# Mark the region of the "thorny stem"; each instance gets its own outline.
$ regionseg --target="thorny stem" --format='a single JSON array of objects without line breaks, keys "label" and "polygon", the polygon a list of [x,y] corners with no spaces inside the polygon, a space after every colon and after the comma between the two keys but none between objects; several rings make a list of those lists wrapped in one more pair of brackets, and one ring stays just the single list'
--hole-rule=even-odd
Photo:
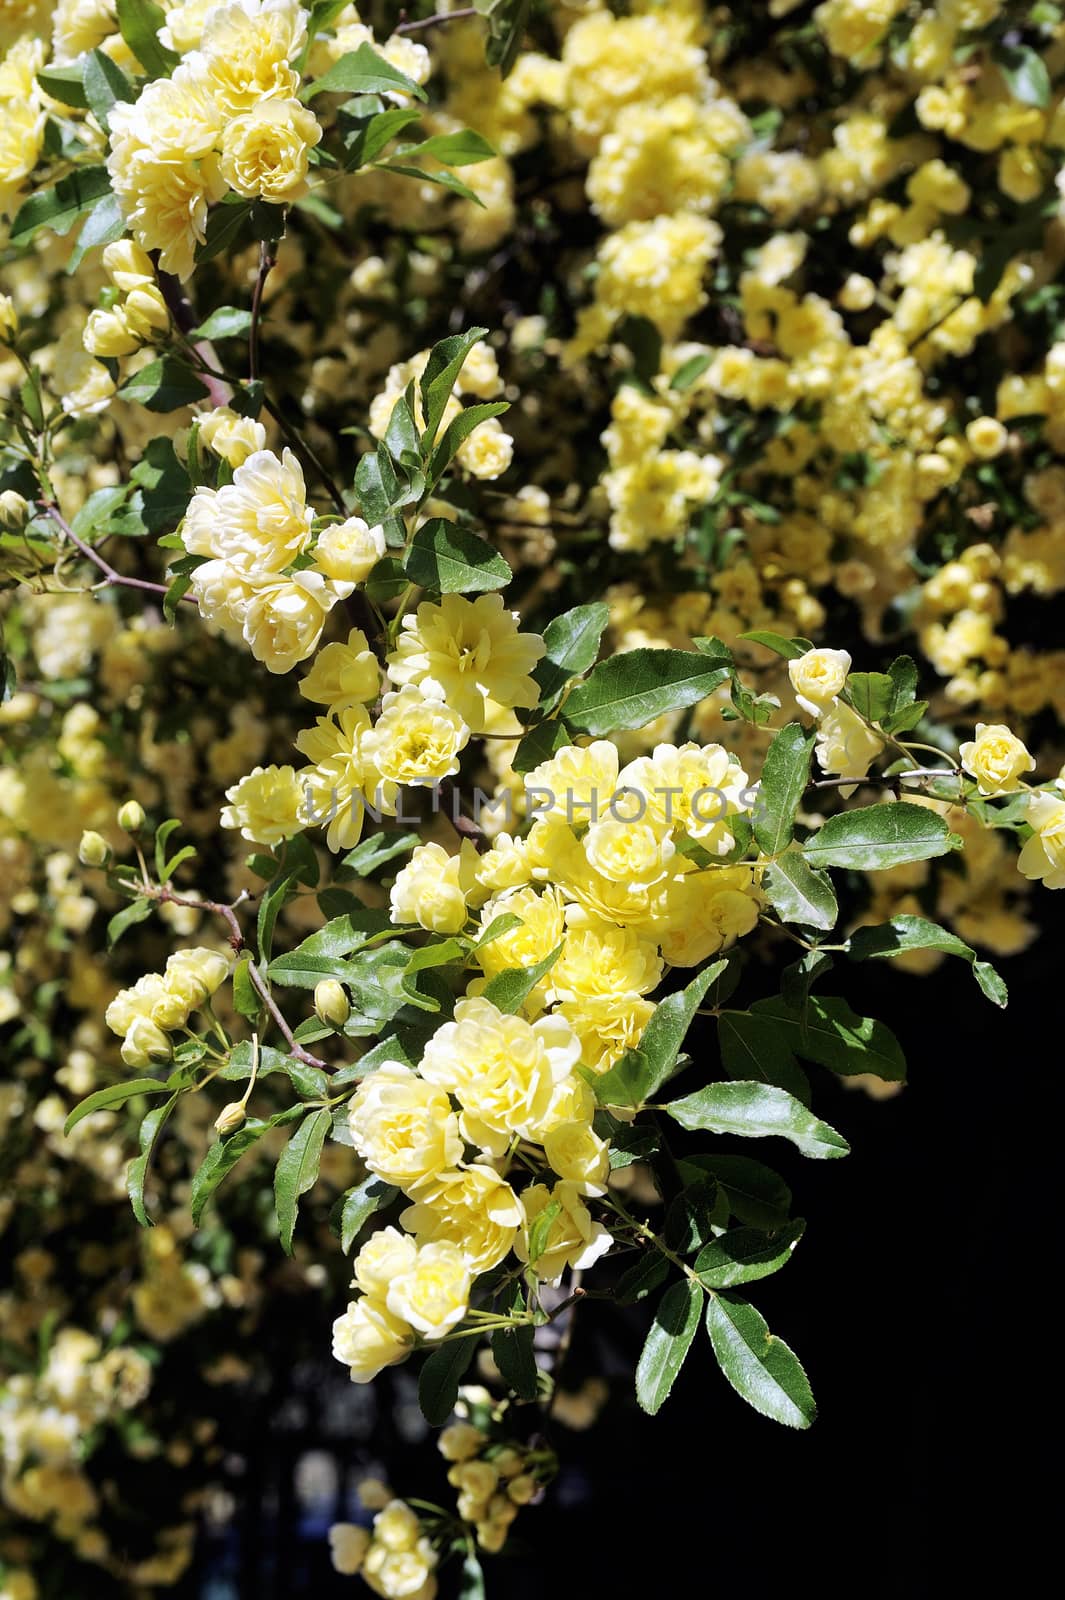
[{"label": "thorny stem", "polygon": [[[143,580],[120,573],[97,551],[78,536],[62,514],[57,504],[50,500],[42,500],[37,503],[79,552],[104,574],[105,581],[95,587],[119,586],[162,595],[168,593],[168,586],[147,580]],[[186,595],[181,598],[189,603],[197,604],[193,597]]]}]

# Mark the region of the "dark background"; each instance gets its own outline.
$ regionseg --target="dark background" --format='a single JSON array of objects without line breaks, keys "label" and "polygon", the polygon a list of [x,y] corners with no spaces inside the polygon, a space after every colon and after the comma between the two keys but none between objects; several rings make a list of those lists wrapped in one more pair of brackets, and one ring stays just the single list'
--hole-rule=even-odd
[{"label": "dark background", "polygon": [[[885,962],[851,966],[824,990],[844,989],[855,1009],[889,1022],[907,1051],[910,1085],[892,1100],[874,1101],[813,1067],[815,1106],[853,1145],[844,1161],[805,1161],[780,1140],[757,1150],[786,1176],[809,1228],[786,1272],[753,1286],[752,1299],[806,1365],[820,1413],[810,1432],[791,1432],[750,1412],[722,1378],[701,1333],[664,1411],[650,1420],[634,1406],[631,1378],[650,1312],[588,1301],[580,1310],[566,1377],[614,1372],[612,1402],[590,1431],[553,1430],[563,1472],[543,1504],[520,1515],[508,1555],[485,1560],[489,1600],[602,1593],[618,1596],[727,1589],[762,1596],[785,1586],[858,1597],[913,1597],[992,1587],[987,1562],[1008,1554],[1013,1574],[1007,1593],[1030,1593],[1022,1577],[1039,1518],[1041,1469],[1056,1453],[1060,1351],[1048,1299],[1060,1270],[1052,1186],[1058,1137],[1060,1048],[1054,1025],[1063,972],[1063,913],[1052,900],[1046,929],[1023,955],[997,963],[1012,991],[1005,1013],[985,1001],[965,964],[951,960],[929,976],[913,977]],[[353,1595],[360,1583],[330,1571],[323,1533],[359,1475],[384,1462],[397,1493],[450,1502],[433,1442],[415,1438],[410,1374],[399,1368],[368,1391],[353,1389],[333,1365],[292,1374],[281,1363],[276,1394],[248,1407],[248,1455],[232,1464],[238,1516],[206,1542],[190,1593],[200,1600]],[[301,1511],[291,1483],[294,1463],[307,1448],[325,1450],[340,1466],[337,1504],[324,1516]],[[445,1570],[440,1596],[453,1594],[453,1577]]]}]

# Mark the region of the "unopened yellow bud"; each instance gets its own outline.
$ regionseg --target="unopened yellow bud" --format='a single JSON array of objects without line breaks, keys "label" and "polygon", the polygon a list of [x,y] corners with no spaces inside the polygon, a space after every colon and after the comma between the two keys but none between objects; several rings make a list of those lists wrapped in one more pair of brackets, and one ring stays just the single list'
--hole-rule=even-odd
[{"label": "unopened yellow bud", "polygon": [[314,1009],[321,1022],[339,1029],[347,1022],[351,1008],[347,994],[340,982],[334,979],[323,979],[316,986],[314,992]]},{"label": "unopened yellow bud", "polygon": [[97,832],[88,830],[83,833],[79,844],[78,855],[82,865],[93,868],[104,867],[110,856],[110,848],[106,840]]},{"label": "unopened yellow bud", "polygon": [[227,1134],[239,1128],[247,1118],[244,1103],[239,1101],[227,1104],[218,1115],[214,1122],[214,1128],[220,1134]]},{"label": "unopened yellow bud", "polygon": [[117,814],[118,825],[126,832],[130,834],[138,834],[144,826],[146,818],[144,810],[140,803],[134,800],[129,800],[120,807]]},{"label": "unopened yellow bud", "polygon": [[25,525],[29,516],[29,505],[25,498],[15,490],[5,490],[0,495],[0,526],[9,531],[20,531]]},{"label": "unopened yellow bud", "polygon": [[0,294],[0,343],[8,345],[13,344],[18,332],[19,326],[18,315],[11,297],[5,294]]}]

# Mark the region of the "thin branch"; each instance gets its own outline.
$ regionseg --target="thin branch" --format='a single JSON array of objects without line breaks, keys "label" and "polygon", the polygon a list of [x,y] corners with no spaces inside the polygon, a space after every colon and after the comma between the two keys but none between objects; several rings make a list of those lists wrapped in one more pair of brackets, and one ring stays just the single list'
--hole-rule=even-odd
[{"label": "thin branch", "polygon": [[476,6],[469,6],[445,13],[437,13],[423,19],[403,22],[393,31],[397,34],[407,34],[456,21],[473,17],[479,14]]},{"label": "thin branch", "polygon": [[[147,580],[143,580],[120,573],[97,551],[78,536],[63,516],[58,506],[53,501],[42,500],[37,503],[79,552],[104,574],[105,582],[100,587],[110,584],[166,596],[169,586]],[[192,596],[186,595],[181,598],[191,604],[197,603]]]},{"label": "thin branch", "polygon": [[260,241],[259,268],[253,292],[251,307],[251,325],[249,333],[249,380],[253,382],[259,377],[260,329],[263,297],[267,279],[276,262],[277,258],[266,241]]},{"label": "thin branch", "polygon": [[[159,270],[157,274],[160,291],[175,323],[181,334],[187,338],[198,322],[197,314],[179,279],[168,273]],[[212,374],[204,372],[204,382],[213,406],[218,407],[226,406],[232,397],[228,383]],[[204,351],[213,358],[215,353],[209,341],[201,341],[195,344],[189,344],[206,366]]]},{"label": "thin branch", "polygon": [[328,1070],[328,1064],[322,1059],[305,1050],[295,1039],[292,1030],[273,999],[268,986],[253,961],[249,958],[247,968],[249,976],[272,1018],[287,1042],[291,1054],[306,1065]]}]

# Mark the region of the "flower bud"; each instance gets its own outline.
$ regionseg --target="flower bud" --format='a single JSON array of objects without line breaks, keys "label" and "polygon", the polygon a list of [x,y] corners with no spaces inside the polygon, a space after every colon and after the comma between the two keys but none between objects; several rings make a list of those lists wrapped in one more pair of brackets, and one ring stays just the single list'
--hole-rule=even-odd
[{"label": "flower bud", "polygon": [[347,1022],[351,1008],[347,994],[340,982],[334,979],[323,979],[316,986],[314,992],[314,1009],[321,1022],[339,1029]]},{"label": "flower bud", "polygon": [[25,526],[29,516],[29,505],[25,498],[15,490],[5,490],[0,495],[0,526],[9,531],[18,531]]},{"label": "flower bud", "polygon": [[241,1126],[246,1119],[246,1112],[244,1103],[239,1101],[227,1104],[218,1115],[214,1122],[214,1128],[220,1134],[227,1134],[234,1131]]},{"label": "flower bud", "polygon": [[128,325],[140,338],[147,339],[153,331],[162,332],[169,328],[170,316],[160,290],[154,283],[131,290],[122,308]]},{"label": "flower bud", "polygon": [[129,800],[120,807],[117,814],[118,825],[126,832],[130,834],[136,834],[142,830],[146,819],[143,807],[136,800]]},{"label": "flower bud", "polygon": [[133,1019],[120,1050],[121,1058],[126,1065],[134,1069],[140,1069],[149,1065],[168,1062],[172,1055],[171,1042],[166,1033],[148,1018],[139,1015]]},{"label": "flower bud", "polygon": [[0,343],[12,346],[19,330],[19,322],[18,315],[11,297],[5,294],[0,294]]},{"label": "flower bud", "polygon": [[154,270],[150,259],[144,250],[131,239],[123,238],[108,245],[103,252],[103,264],[114,284],[121,290],[127,293],[143,285],[155,283]]},{"label": "flower bud", "polygon": [[525,1505],[534,1499],[538,1491],[537,1480],[528,1474],[520,1474],[509,1482],[507,1486],[507,1493],[510,1499],[517,1505]]},{"label": "flower bud", "polygon": [[116,308],[111,310],[98,309],[90,313],[83,335],[83,346],[88,353],[97,357],[114,358],[130,354],[138,348],[140,341],[131,328],[122,309]]},{"label": "flower bud", "polygon": [[86,867],[97,868],[105,866],[110,856],[110,848],[107,842],[98,832],[88,830],[83,833],[79,844],[78,855],[80,863]]}]

